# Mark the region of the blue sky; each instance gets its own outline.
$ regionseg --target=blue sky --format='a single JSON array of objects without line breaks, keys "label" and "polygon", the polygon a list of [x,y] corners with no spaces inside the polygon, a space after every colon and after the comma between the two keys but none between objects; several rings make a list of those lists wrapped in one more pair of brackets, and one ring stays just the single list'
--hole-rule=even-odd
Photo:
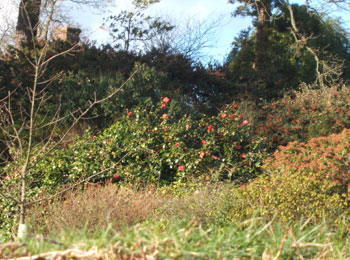
[{"label": "blue sky", "polygon": [[[230,50],[232,41],[239,33],[243,29],[245,29],[251,26],[251,18],[236,17],[232,17],[232,13],[235,9],[235,5],[229,4],[227,0],[161,0],[160,3],[154,4],[149,10],[151,14],[158,16],[172,17],[180,21],[192,17],[199,21],[206,21],[220,17],[221,18],[221,25],[216,29],[211,48],[206,49],[207,56],[204,60],[204,62],[211,60],[223,61]],[[89,31],[87,34],[89,38],[98,42],[103,43],[108,42],[108,32],[98,29],[103,22],[102,18],[107,16],[110,12],[105,12],[105,14],[86,17],[81,11],[77,20]],[[119,10],[127,10],[131,8],[131,0],[119,0],[117,7],[112,9],[111,13],[118,13]],[[345,22],[344,27],[349,28],[350,22],[350,12],[339,12],[334,15],[342,17]],[[298,0],[292,0],[292,3],[304,4],[304,1]],[[325,11],[329,11],[329,7],[326,7]],[[318,3],[314,1],[315,7]],[[318,6],[318,8],[322,8],[322,6]]]},{"label": "blue sky", "polygon": [[[221,25],[216,28],[215,33],[212,37],[212,47],[205,50],[207,54],[205,61],[212,60],[223,61],[231,48],[231,44],[234,38],[238,35],[241,30],[246,28],[252,24],[250,18],[232,17],[231,14],[235,9],[235,5],[226,3],[229,0],[161,0],[160,3],[155,4],[150,8],[149,12],[156,16],[163,16],[180,21],[186,20],[191,17],[198,21],[209,21],[213,19],[221,18]],[[107,43],[109,40],[109,32],[100,29],[104,18],[112,14],[116,14],[121,10],[130,10],[132,0],[108,0],[116,3],[116,7],[107,6],[98,12],[90,9],[73,7],[69,9],[71,15],[75,17],[75,23],[82,27],[85,36],[99,43]],[[8,8],[14,0],[0,0],[0,30],[1,28],[1,16],[11,16],[15,21],[17,17],[16,7]],[[343,26],[348,29],[350,28],[350,12],[339,12],[334,15],[339,16],[344,20]],[[324,7],[324,11],[330,11],[329,6],[320,6],[318,1],[311,2],[319,9]],[[300,0],[289,0],[293,3],[303,4],[305,2]]]},{"label": "blue sky", "polygon": [[[235,6],[231,4],[227,4],[227,0],[161,0],[160,2],[153,5],[149,10],[150,14],[157,16],[162,16],[181,21],[188,19],[192,17],[199,23],[205,21],[209,22],[218,19],[220,20],[220,25],[216,28],[215,33],[212,38],[212,47],[205,50],[208,54],[205,60],[217,60],[221,62],[230,50],[231,44],[235,36],[243,29],[252,24],[250,18],[232,17],[231,13],[235,10]],[[102,18],[107,16],[108,12],[101,15],[93,15],[94,19],[90,15],[88,19],[80,10],[78,13],[79,18],[77,19],[82,26],[87,28],[87,37],[100,43],[108,42],[109,33],[99,29],[103,21]],[[127,0],[118,2],[117,8],[113,8],[112,12],[116,13],[120,10],[127,10],[131,8],[131,1]]]}]

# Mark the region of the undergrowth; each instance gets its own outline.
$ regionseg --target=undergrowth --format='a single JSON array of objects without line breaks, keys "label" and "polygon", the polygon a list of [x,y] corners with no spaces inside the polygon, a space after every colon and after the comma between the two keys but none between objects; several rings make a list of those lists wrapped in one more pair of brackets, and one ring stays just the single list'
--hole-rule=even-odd
[{"label": "undergrowth", "polygon": [[[37,238],[29,240],[27,249],[33,254],[53,250],[65,250],[72,247],[87,250],[94,248],[99,252],[104,252],[119,259],[143,259],[135,257],[148,256],[157,259],[230,259],[236,258],[265,259],[291,259],[303,257],[307,259],[336,259],[350,256],[347,218],[338,219],[337,223],[324,220],[315,221],[312,217],[290,222],[286,222],[271,210],[270,217],[262,216],[257,210],[249,215],[233,218],[230,214],[233,208],[250,207],[251,202],[240,196],[242,188],[235,188],[230,184],[207,183],[187,185],[174,184],[170,187],[157,189],[152,186],[148,187],[122,186],[112,183],[102,186],[96,185],[67,193],[64,197],[31,209],[30,220],[33,233],[43,235],[41,240]],[[62,244],[53,244],[44,238],[49,238]],[[126,258],[132,256],[136,258]]]}]

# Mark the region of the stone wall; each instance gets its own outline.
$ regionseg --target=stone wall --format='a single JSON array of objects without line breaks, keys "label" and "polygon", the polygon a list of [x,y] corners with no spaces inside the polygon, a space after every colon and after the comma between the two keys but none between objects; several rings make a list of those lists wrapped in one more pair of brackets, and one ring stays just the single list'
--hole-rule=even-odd
[{"label": "stone wall", "polygon": [[56,40],[68,41],[68,42],[72,43],[76,43],[80,41],[80,37],[81,29],[80,29],[76,27],[69,26],[66,26],[62,27],[57,27],[54,32],[55,32],[55,36]]}]

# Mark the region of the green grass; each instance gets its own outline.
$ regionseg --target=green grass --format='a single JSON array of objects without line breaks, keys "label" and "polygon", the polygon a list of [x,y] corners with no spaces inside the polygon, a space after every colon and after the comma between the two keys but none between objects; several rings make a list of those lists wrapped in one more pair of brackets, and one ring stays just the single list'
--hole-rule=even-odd
[{"label": "green grass", "polygon": [[76,248],[87,251],[94,248],[102,255],[106,254],[110,257],[135,256],[152,256],[156,259],[263,259],[272,259],[276,256],[280,259],[345,259],[350,257],[349,239],[343,225],[339,224],[336,228],[326,222],[315,224],[300,222],[291,229],[275,220],[268,221],[258,218],[254,218],[240,223],[227,223],[223,225],[210,224],[204,226],[193,220],[178,220],[172,219],[155,221],[151,220],[129,227],[125,227],[120,231],[115,231],[111,228],[101,231],[92,233],[85,229],[81,230],[63,230],[55,235],[53,239],[66,245],[55,245],[44,240],[36,239],[28,239],[26,248],[31,255],[57,250],[65,250],[71,248]]}]

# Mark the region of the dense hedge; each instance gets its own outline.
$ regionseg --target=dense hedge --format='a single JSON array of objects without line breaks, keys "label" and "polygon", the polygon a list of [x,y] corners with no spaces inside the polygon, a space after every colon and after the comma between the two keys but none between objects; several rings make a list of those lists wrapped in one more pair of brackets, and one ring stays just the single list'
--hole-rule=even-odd
[{"label": "dense hedge", "polygon": [[153,183],[168,182],[202,176],[204,178],[216,180],[229,179],[241,182],[246,182],[259,174],[264,154],[261,148],[261,139],[257,139],[252,135],[248,120],[236,113],[236,106],[230,105],[216,117],[205,117],[195,119],[188,115],[178,117],[177,113],[179,104],[166,97],[162,101],[155,105],[151,103],[147,106],[124,111],[123,115],[116,119],[114,124],[95,136],[88,132],[66,149],[57,150],[50,156],[40,162],[36,170],[41,176],[45,176],[42,180],[45,185],[60,185],[64,183],[72,183],[104,170],[90,181],[103,181],[110,178],[130,182]]},{"label": "dense hedge", "polygon": [[231,210],[231,217],[251,216],[258,212],[263,216],[267,216],[271,217],[276,215],[285,222],[298,220],[303,217],[318,220],[325,218],[329,220],[338,218],[344,214],[349,212],[350,200],[350,129],[344,129],[342,133],[323,137],[313,138],[308,143],[293,142],[275,152],[274,156],[267,159],[264,165],[265,173],[250,183],[242,186],[238,197],[245,198],[247,202],[242,204],[238,211],[236,204]]},{"label": "dense hedge", "polygon": [[322,88],[316,89],[304,85],[300,91],[295,91],[273,102],[264,104],[259,112],[256,116],[258,119],[256,120],[255,131],[262,136],[267,137],[268,145],[274,149],[281,145],[286,145],[290,142],[296,141],[305,142],[314,137],[327,136],[334,133],[339,133],[345,128],[350,128],[350,88],[347,86],[334,86],[330,88]]}]

